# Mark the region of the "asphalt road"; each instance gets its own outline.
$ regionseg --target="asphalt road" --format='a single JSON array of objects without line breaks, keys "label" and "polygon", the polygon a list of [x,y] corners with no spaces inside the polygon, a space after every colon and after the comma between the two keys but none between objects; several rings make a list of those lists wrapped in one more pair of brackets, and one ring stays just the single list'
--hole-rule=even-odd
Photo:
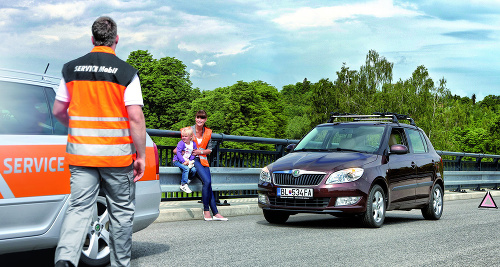
[{"label": "asphalt road", "polygon": [[[425,221],[418,210],[410,211],[388,211],[384,226],[379,229],[362,228],[355,219],[334,217],[327,215],[293,215],[285,225],[273,225],[266,222],[262,215],[253,215],[233,217],[227,222],[208,222],[196,220],[156,223],[134,235],[132,266],[288,266],[479,266],[500,266],[500,238],[497,233],[500,225],[500,209],[478,209],[481,199],[445,201],[443,217],[438,221]],[[38,252],[9,254],[10,260],[17,261],[21,265],[4,265],[7,261],[1,261],[0,266],[28,266],[29,262],[21,260],[36,259],[36,266],[52,266],[52,250]]]}]

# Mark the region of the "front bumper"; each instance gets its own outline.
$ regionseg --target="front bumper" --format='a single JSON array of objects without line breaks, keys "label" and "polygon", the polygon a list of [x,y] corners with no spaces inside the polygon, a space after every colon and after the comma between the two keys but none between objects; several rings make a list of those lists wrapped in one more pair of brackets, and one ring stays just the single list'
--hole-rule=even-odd
[{"label": "front bumper", "polygon": [[[277,196],[277,188],[297,188],[297,186],[277,186],[268,183],[264,185],[260,184],[258,188],[258,204],[260,208],[264,209],[286,211],[292,213],[329,213],[333,214],[342,212],[349,213],[361,213],[366,211],[366,206],[367,192],[370,187],[363,184],[367,183],[363,180],[359,180],[354,182],[341,184],[312,186],[307,188],[313,188],[313,198],[308,199],[292,198],[285,198]],[[358,201],[351,205],[344,205],[340,206],[336,205],[337,198],[360,197]]]}]

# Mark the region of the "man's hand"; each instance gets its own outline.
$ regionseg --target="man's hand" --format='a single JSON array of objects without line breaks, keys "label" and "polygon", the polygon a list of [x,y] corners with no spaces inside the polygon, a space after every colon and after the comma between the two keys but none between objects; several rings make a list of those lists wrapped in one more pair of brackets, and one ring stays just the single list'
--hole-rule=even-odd
[{"label": "man's hand", "polygon": [[136,159],[133,164],[134,174],[134,182],[136,182],[140,180],[143,176],[145,171],[145,165],[146,167],[145,160],[143,159]]}]

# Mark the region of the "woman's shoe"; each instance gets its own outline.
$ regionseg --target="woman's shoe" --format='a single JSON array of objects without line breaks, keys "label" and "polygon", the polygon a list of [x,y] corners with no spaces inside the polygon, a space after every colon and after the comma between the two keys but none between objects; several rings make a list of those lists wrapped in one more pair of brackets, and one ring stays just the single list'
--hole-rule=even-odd
[{"label": "woman's shoe", "polygon": [[206,218],[205,213],[204,211],[202,215],[205,221],[212,221],[213,219],[209,214],[209,217],[207,217]]},{"label": "woman's shoe", "polygon": [[[228,221],[228,219],[224,217],[221,216],[223,215],[218,214],[217,214],[211,218],[215,221]],[[217,215],[218,215],[221,217],[217,217]]]}]

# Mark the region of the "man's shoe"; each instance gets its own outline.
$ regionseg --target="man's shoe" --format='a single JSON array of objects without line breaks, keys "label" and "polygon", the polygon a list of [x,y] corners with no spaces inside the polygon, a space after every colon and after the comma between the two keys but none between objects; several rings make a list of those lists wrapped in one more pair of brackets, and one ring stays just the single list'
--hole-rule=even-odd
[{"label": "man's shoe", "polygon": [[65,260],[60,260],[56,262],[55,267],[71,267],[74,265],[70,262]]}]

